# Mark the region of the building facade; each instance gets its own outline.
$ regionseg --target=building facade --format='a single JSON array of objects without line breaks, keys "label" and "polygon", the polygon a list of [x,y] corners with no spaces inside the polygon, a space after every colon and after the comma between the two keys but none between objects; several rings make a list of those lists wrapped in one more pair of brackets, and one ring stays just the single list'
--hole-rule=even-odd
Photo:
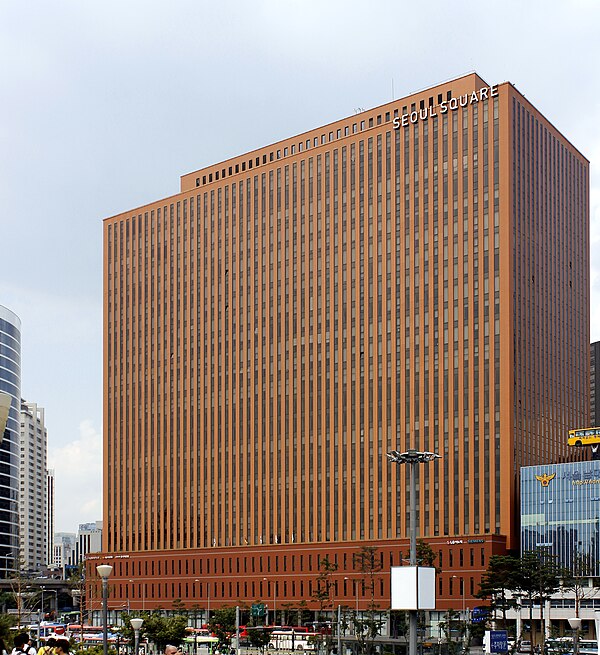
[{"label": "building facade", "polygon": [[591,343],[590,350],[590,426],[597,427],[600,420],[600,341]]},{"label": "building facade", "polygon": [[162,606],[175,598],[212,599],[213,603],[274,598],[284,603],[310,599],[325,555],[335,562],[336,599],[351,605],[356,596],[347,581],[362,576],[356,555],[365,544],[377,548],[382,563],[374,600],[389,603],[389,567],[404,560],[408,536],[407,471],[387,463],[386,452],[414,448],[438,452],[443,458],[420,468],[417,482],[419,531],[441,558],[440,607],[470,604],[489,555],[519,546],[517,491],[520,467],[566,457],[566,429],[589,419],[589,176],[587,160],[509,83],[490,85],[472,74],[181,177],[181,193],[104,221],[104,556],[113,563],[114,604],[126,596],[141,607]]},{"label": "building facade", "polygon": [[52,566],[64,572],[66,567],[68,566],[72,558],[72,554],[75,552],[77,541],[77,535],[74,533],[65,533],[62,532],[54,534],[54,545]]},{"label": "building facade", "polygon": [[9,577],[16,569],[19,556],[19,507],[18,503],[19,485],[20,417],[21,387],[21,321],[9,308],[0,305],[0,393],[10,398],[10,406],[0,445],[0,577]]},{"label": "building facade", "polygon": [[45,424],[45,411],[35,403],[22,400],[20,416],[20,489],[19,497],[20,541],[21,565],[24,571],[41,572],[48,565],[47,540],[47,513],[48,509],[47,494],[47,432]]},{"label": "building facade", "polygon": [[554,556],[561,565],[567,568],[576,567],[574,574],[590,578],[600,578],[600,462],[595,460],[535,466],[523,468],[521,472],[521,553],[542,549]]},{"label": "building facade", "polygon": [[99,553],[102,549],[102,521],[97,521],[79,525],[75,547],[69,558],[69,565],[76,568],[84,561],[86,556],[91,553]]},{"label": "building facade", "polygon": [[46,523],[46,541],[47,565],[52,567],[54,560],[54,539],[55,517],[55,477],[53,468],[46,471],[46,496],[47,500]]}]

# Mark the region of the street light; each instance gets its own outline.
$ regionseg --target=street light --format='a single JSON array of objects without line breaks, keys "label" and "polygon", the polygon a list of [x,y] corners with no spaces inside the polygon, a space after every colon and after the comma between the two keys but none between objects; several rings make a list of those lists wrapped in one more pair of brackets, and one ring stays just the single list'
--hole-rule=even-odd
[{"label": "street light", "polygon": [[[207,618],[206,622],[208,625],[208,623],[210,619],[210,582],[207,582]],[[200,583],[203,582],[199,579],[195,579],[195,581]]]},{"label": "street light", "polygon": [[353,583],[354,591],[355,595],[356,615],[358,618],[359,604],[359,599],[357,579],[346,577],[344,577],[344,581],[352,581]]},{"label": "street light", "polygon": [[273,625],[277,624],[276,623],[276,582],[274,581],[269,581],[269,579],[265,577],[264,576],[263,580],[268,582],[272,582],[273,586]]},{"label": "street light", "polygon": [[581,629],[582,621],[579,617],[574,617],[568,619],[569,624],[574,632],[573,637],[573,655],[579,655],[579,630]]},{"label": "street light", "polygon": [[133,655],[138,655],[139,649],[139,642],[140,630],[144,621],[143,618],[130,618],[130,624],[134,631],[134,651]]},{"label": "street light", "polygon": [[[416,518],[417,514],[416,505],[416,473],[415,469],[418,464],[429,462],[439,458],[441,456],[432,452],[421,452],[410,448],[407,452],[401,453],[395,449],[387,454],[388,460],[392,463],[409,465],[409,483],[410,494],[409,517],[410,539],[410,566],[417,567],[416,547],[417,539],[417,529]],[[409,610],[409,655],[417,655],[417,624],[418,610]]]},{"label": "street light", "polygon": [[465,588],[464,579],[456,575],[452,575],[451,578],[459,580],[459,588],[461,589],[462,601],[462,613],[465,614]]},{"label": "street light", "polygon": [[112,566],[104,564],[105,565],[98,565],[96,569],[102,581],[102,606],[103,628],[103,655],[108,655],[108,602],[108,579],[113,570]]}]

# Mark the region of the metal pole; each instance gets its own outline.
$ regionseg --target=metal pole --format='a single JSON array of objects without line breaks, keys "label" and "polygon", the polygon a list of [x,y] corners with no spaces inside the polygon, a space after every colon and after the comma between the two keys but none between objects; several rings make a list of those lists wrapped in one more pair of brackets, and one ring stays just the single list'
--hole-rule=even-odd
[{"label": "metal pole", "polygon": [[[416,519],[416,491],[415,468],[418,462],[414,461],[409,463],[410,499],[410,514],[409,518],[410,534],[410,564],[413,568],[417,566],[416,544],[416,534],[417,530]],[[417,610],[409,610],[409,655],[417,655]],[[417,573],[417,583],[418,581],[418,570]],[[418,601],[418,592],[417,594],[417,603]]]},{"label": "metal pole", "polygon": [[139,651],[139,643],[140,629],[135,629],[134,632],[134,655],[138,655]]},{"label": "metal pole", "polygon": [[341,607],[342,606],[338,605],[337,620],[337,655],[341,655]]},{"label": "metal pole", "polygon": [[103,627],[103,655],[108,655],[108,609],[107,605],[108,587],[108,579],[104,577],[102,579],[102,605]]},{"label": "metal pole", "polygon": [[236,655],[239,655],[240,651],[239,643],[240,641],[240,610],[239,606],[236,606]]}]

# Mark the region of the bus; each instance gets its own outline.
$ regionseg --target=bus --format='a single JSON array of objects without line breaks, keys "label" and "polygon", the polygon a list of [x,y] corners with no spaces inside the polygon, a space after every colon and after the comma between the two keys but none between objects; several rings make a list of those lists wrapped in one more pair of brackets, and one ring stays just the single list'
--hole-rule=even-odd
[{"label": "bus", "polygon": [[269,649],[285,650],[310,651],[314,651],[322,635],[315,632],[308,632],[306,628],[284,628],[276,628],[270,633],[269,645]]},{"label": "bus", "polygon": [[[39,639],[44,641],[51,637],[57,638],[58,637],[66,637],[67,626],[65,623],[44,621],[39,624],[38,640]],[[33,631],[38,631],[38,626],[29,629]]]},{"label": "bus", "polygon": [[[566,637],[557,637],[546,641],[546,652],[550,655],[571,655],[573,652],[573,636],[568,636]],[[597,655],[598,651],[598,643],[594,640],[578,639],[578,652],[581,655]]]},{"label": "bus", "polygon": [[576,446],[595,445],[600,444],[600,427],[596,427],[594,428],[589,428],[569,430],[568,443],[569,446]]},{"label": "bus", "polygon": [[205,629],[194,628],[188,627],[186,630],[188,634],[184,639],[184,643],[186,644],[195,651],[202,649],[206,649],[211,654],[218,644],[218,638],[212,635],[209,630]]},{"label": "bus", "polygon": [[[67,637],[80,644],[83,640],[83,645],[93,645],[102,643],[103,639],[103,627],[101,626],[84,625],[76,624],[67,624]],[[107,637],[108,642],[115,643],[118,641],[125,642],[122,638],[110,631],[109,630]]]}]

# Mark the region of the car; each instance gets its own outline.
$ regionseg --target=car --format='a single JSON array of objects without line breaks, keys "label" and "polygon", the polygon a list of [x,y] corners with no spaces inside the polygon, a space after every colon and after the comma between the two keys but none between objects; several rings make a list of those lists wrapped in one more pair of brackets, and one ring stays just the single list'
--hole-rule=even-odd
[{"label": "car", "polygon": [[532,646],[531,641],[527,640],[521,640],[518,645],[518,649],[517,649],[519,653],[531,653],[532,651]]}]

